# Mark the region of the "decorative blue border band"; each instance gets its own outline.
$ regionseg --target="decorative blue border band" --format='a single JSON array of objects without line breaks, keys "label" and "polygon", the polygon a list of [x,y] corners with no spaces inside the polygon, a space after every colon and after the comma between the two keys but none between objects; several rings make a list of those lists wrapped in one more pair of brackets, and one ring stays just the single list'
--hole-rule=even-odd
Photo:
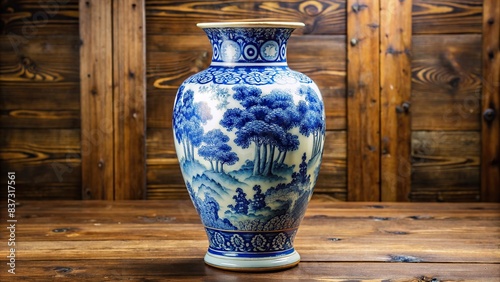
[{"label": "decorative blue border band", "polygon": [[253,63],[286,62],[286,42],[295,28],[243,27],[224,27],[222,28],[204,28],[212,46],[213,50],[212,62],[240,62]]},{"label": "decorative blue border band", "polygon": [[243,83],[250,85],[267,85],[271,84],[282,85],[287,85],[295,83],[313,84],[312,80],[304,74],[294,71],[285,66],[274,66],[260,65],[262,66],[244,67],[240,67],[236,66],[231,68],[220,66],[213,66],[188,78],[184,83],[205,84],[212,83],[226,85],[234,85]]},{"label": "decorative blue border band", "polygon": [[253,231],[225,231],[205,227],[208,238],[211,252],[215,254],[233,256],[252,256],[257,254],[261,254],[265,256],[282,255],[286,254],[285,251],[293,250],[293,241],[297,232],[297,228],[285,230],[271,231],[263,231],[259,232]]}]

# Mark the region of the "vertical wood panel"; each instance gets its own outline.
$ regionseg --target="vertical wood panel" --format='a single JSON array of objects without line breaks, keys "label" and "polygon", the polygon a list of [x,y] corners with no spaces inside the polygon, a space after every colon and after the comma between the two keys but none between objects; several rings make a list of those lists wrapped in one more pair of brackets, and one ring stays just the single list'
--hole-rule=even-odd
[{"label": "vertical wood panel", "polygon": [[145,106],[146,84],[145,69],[146,65],[145,54],[145,24],[144,20],[145,4],[143,0],[126,0],[120,1],[114,0],[113,5],[113,21],[114,25],[113,36],[113,44],[114,107],[114,160],[115,164],[114,187],[114,200],[145,199],[146,175],[145,127],[146,115]]},{"label": "vertical wood panel", "polygon": [[112,84],[113,80],[112,67],[112,0],[81,0],[79,5],[80,11],[80,27],[81,45],[80,54],[81,64],[80,69],[81,91],[81,120],[82,142],[82,190],[84,199],[113,199],[113,181],[114,177],[113,152],[113,97]]},{"label": "vertical wood panel", "polygon": [[349,0],[347,4],[348,13],[347,22],[347,36],[349,43],[347,47],[348,64],[347,69],[347,123],[348,177],[348,201],[380,201],[380,145],[379,124],[380,120],[379,111],[379,30],[379,1]]},{"label": "vertical wood panel", "polygon": [[496,0],[485,0],[483,11],[483,49],[482,53],[483,61],[483,100],[482,107],[483,111],[482,124],[482,150],[481,173],[481,201],[500,201],[500,106],[500,39],[500,2]]},{"label": "vertical wood panel", "polygon": [[381,43],[380,47],[381,107],[381,145],[382,149],[381,166],[381,201],[409,201],[411,172],[410,151],[411,137],[409,107],[411,76],[411,18],[412,0],[388,0],[381,2],[381,33],[380,37]]}]

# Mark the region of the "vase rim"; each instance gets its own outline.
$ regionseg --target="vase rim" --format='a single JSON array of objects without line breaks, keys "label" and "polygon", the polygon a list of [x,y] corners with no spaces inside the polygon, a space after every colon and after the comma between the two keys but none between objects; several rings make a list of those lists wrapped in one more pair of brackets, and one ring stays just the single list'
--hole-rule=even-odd
[{"label": "vase rim", "polygon": [[298,28],[306,26],[301,22],[292,22],[270,21],[236,21],[232,22],[211,22],[197,23],[198,27],[203,29],[208,28]]}]

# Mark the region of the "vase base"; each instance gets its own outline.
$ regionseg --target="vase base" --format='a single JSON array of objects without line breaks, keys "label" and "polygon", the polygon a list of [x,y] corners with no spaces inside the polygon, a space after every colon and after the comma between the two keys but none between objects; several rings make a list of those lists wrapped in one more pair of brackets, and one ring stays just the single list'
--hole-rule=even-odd
[{"label": "vase base", "polygon": [[284,270],[296,266],[300,261],[300,255],[294,250],[292,253],[280,256],[252,258],[244,257],[230,257],[213,254],[209,252],[206,253],[204,260],[206,264],[220,269],[242,272],[262,272]]}]

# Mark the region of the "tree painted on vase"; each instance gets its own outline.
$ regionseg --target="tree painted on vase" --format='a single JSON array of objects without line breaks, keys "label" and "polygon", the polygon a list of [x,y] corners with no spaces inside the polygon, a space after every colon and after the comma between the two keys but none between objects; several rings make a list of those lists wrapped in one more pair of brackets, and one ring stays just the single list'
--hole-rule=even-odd
[{"label": "tree painted on vase", "polygon": [[266,191],[265,196],[266,198],[270,198],[279,199],[283,193],[296,193],[298,197],[294,200],[282,204],[284,204],[283,208],[287,210],[288,217],[292,218],[296,218],[304,212],[306,208],[309,198],[312,192],[310,188],[311,180],[311,175],[307,173],[308,165],[306,161],[307,157],[305,152],[302,156],[302,161],[299,166],[299,171],[292,173],[292,179],[290,183],[279,183],[276,187],[272,187]]},{"label": "tree painted on vase", "polygon": [[204,132],[202,125],[212,118],[209,106],[206,102],[194,102],[194,93],[191,89],[184,92],[184,87],[181,87],[178,92],[183,94],[178,96],[178,98],[175,103],[173,116],[176,121],[174,123],[175,137],[178,143],[182,144],[185,158],[188,161],[194,161],[194,153],[195,147],[199,147],[201,145]]},{"label": "tree painted on vase", "polygon": [[230,204],[228,206],[231,210],[232,211],[237,214],[241,214],[245,215],[249,213],[248,212],[250,201],[246,198],[247,194],[245,193],[244,192],[242,188],[237,188],[236,191],[237,194],[232,197],[235,201],[235,205]]},{"label": "tree painted on vase", "polygon": [[200,216],[203,223],[207,226],[215,228],[232,230],[236,229],[231,223],[228,219],[224,219],[220,218],[218,214],[220,209],[220,207],[217,201],[209,195],[205,195],[205,199],[201,202],[201,199],[197,198],[197,200],[201,203],[197,204],[204,207],[201,210]]},{"label": "tree painted on vase", "polygon": [[232,148],[226,143],[229,141],[229,137],[223,133],[220,129],[215,129],[208,132],[203,136],[202,140],[205,145],[201,146],[198,152],[204,159],[210,162],[211,168],[212,171],[224,173],[223,168],[224,164],[231,165],[235,164],[239,159],[236,153],[231,151]]},{"label": "tree painted on vase", "polygon": [[225,112],[220,124],[230,131],[236,129],[236,137],[234,141],[238,146],[247,149],[252,143],[255,149],[252,175],[257,176],[257,175],[268,176],[273,175],[273,167],[276,161],[282,162],[287,151],[298,150],[299,141],[297,136],[287,132],[292,128],[298,126],[300,121],[300,114],[295,104],[291,95],[282,90],[273,90],[269,95],[262,95],[262,91],[258,87],[239,86],[235,86],[233,98],[239,102],[244,108],[235,108],[229,109]]},{"label": "tree painted on vase", "polygon": [[324,119],[322,114],[323,110],[323,104],[316,92],[312,88],[308,86],[301,86],[299,90],[299,95],[305,96],[305,101],[300,101],[298,106],[298,110],[302,118],[299,128],[300,129],[300,133],[308,137],[312,134],[313,138],[313,143],[311,155],[311,159],[315,158],[322,150],[322,142],[324,137],[325,129],[325,124]]},{"label": "tree painted on vase", "polygon": [[251,209],[255,211],[258,211],[266,207],[265,198],[265,194],[262,193],[261,187],[260,185],[256,185],[252,188],[255,192],[254,197],[253,195],[253,200],[251,200],[250,205],[251,205]]}]

